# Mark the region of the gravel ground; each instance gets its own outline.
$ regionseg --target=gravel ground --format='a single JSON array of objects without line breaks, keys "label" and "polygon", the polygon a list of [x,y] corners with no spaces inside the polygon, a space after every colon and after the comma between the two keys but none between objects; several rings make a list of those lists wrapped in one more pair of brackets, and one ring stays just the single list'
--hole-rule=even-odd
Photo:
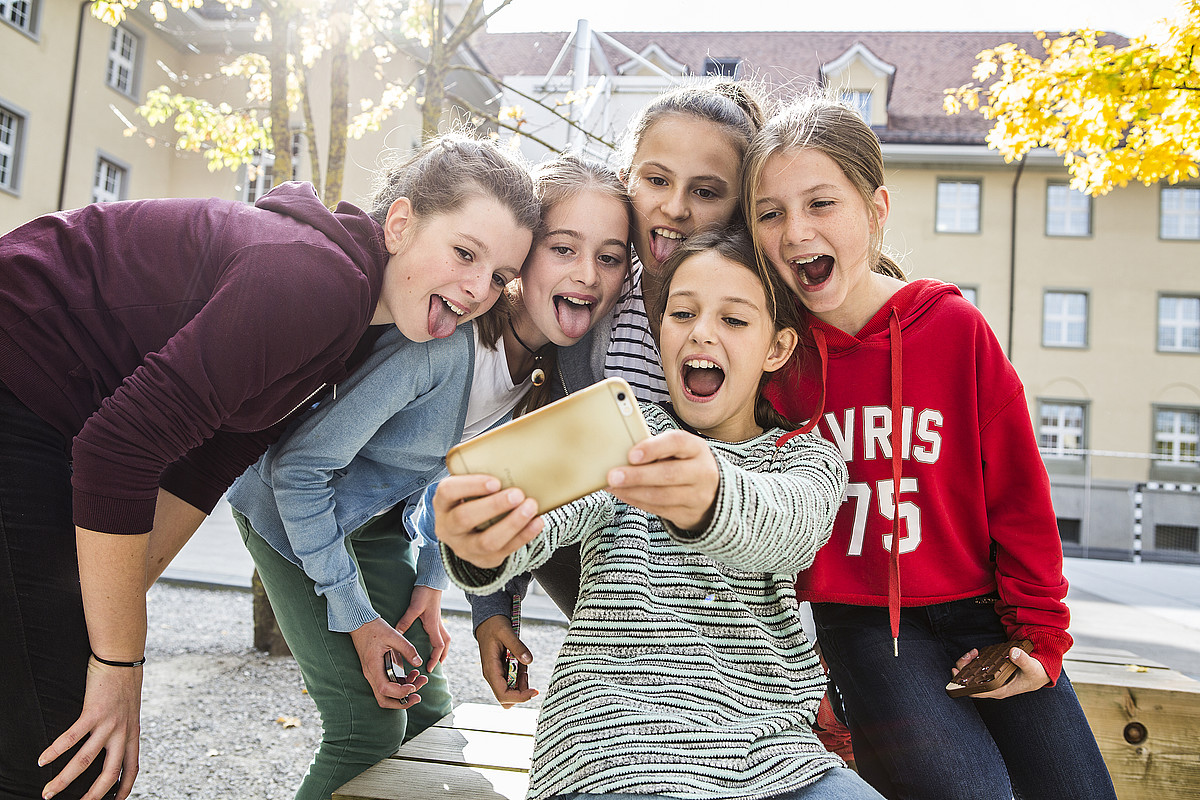
[{"label": "gravel ground", "polygon": [[[149,628],[143,694],[140,769],[132,798],[219,800],[230,798],[291,799],[320,737],[320,721],[293,658],[269,658],[252,648],[251,595],[240,591],[207,590],[159,584],[151,589],[148,602]],[[481,675],[468,615],[447,612],[446,623],[453,641],[447,672],[455,702],[495,702]],[[562,625],[526,619],[521,635],[536,657],[530,669],[532,685],[544,689],[566,629]],[[537,707],[540,697],[528,704]]]}]

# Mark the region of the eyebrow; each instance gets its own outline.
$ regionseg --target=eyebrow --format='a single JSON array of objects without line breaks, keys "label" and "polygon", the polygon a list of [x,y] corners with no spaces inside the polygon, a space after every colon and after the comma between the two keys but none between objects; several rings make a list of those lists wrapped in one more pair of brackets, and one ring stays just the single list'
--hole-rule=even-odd
[{"label": "eyebrow", "polygon": [[461,232],[458,235],[472,243],[474,245],[475,249],[482,253],[489,253],[490,251],[489,247],[481,240],[469,233]]},{"label": "eyebrow", "polygon": [[[727,296],[719,298],[721,302],[745,305],[758,311],[761,307],[756,303],[748,299],[736,296]],[[679,297],[685,297],[694,298],[698,296],[697,292],[689,290],[672,291],[667,298],[672,299]]]},{"label": "eyebrow", "polygon": [[[801,194],[808,195],[835,190],[839,188],[834,184],[825,183],[814,186],[802,191]],[[755,206],[759,205],[778,202],[773,197],[763,197],[755,201]]]},{"label": "eyebrow", "polygon": [[[554,236],[563,235],[572,237],[576,239],[583,239],[584,237],[581,232],[569,229],[555,229],[545,233],[543,239],[547,239]],[[621,247],[627,247],[628,241],[615,238],[609,238],[600,243],[605,246],[610,245]]]},{"label": "eyebrow", "polygon": [[[712,175],[704,175],[694,176],[691,180],[694,182],[713,182],[728,186],[730,182],[718,175],[714,174]],[[641,165],[648,165],[675,176],[676,172],[660,162],[652,161],[643,161]]]}]

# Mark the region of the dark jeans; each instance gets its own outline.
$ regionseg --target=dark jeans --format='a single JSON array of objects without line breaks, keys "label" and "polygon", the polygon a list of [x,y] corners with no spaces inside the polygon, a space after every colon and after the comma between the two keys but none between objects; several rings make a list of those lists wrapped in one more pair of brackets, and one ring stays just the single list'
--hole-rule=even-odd
[{"label": "dark jeans", "polygon": [[[43,788],[67,763],[74,750],[44,768],[36,766],[39,754],[76,721],[82,709],[87,663],[90,650],[81,600],[73,522],[68,445],[63,436],[29,410],[0,383],[0,683],[0,800],[40,797]],[[84,774],[56,797],[77,799],[87,791],[101,770],[103,753]]]},{"label": "dark jeans", "polygon": [[1115,800],[1112,781],[1065,671],[1054,686],[1000,700],[951,699],[944,690],[956,660],[971,649],[1004,641],[1007,637],[994,609],[995,598],[983,597],[902,610],[898,658],[894,656],[886,608],[817,603],[812,605],[818,638],[833,679],[843,696],[858,772],[890,800],[1036,800]]}]

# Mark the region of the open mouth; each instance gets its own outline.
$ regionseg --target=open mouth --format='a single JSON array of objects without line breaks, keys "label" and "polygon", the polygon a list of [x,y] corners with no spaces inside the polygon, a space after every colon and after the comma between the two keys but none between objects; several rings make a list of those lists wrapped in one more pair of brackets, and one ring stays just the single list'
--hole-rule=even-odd
[{"label": "open mouth", "polygon": [[593,305],[591,301],[578,297],[566,295],[556,295],[553,299],[556,317],[559,326],[563,333],[570,339],[577,340],[586,334],[590,326]]},{"label": "open mouth", "polygon": [[704,401],[710,399],[718,393],[725,379],[725,373],[723,369],[713,362],[706,359],[696,358],[689,358],[684,363],[681,374],[683,387],[686,393],[693,399]]},{"label": "open mouth", "polygon": [[441,295],[433,294],[430,299],[427,324],[429,335],[433,338],[438,339],[445,338],[453,334],[454,330],[468,312],[467,308],[459,305]]},{"label": "open mouth", "polygon": [[803,286],[813,288],[819,287],[830,278],[835,264],[833,257],[828,255],[815,255],[810,257],[795,259],[789,262],[796,272],[800,282]]},{"label": "open mouth", "polygon": [[650,247],[652,255],[659,264],[663,263],[670,255],[686,238],[685,234],[666,228],[653,228],[650,233]]}]

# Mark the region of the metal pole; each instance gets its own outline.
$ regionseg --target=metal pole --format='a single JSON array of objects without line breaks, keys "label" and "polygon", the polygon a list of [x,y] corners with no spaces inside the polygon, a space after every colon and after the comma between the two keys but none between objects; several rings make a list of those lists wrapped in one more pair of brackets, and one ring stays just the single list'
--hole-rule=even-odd
[{"label": "metal pole", "polygon": [[574,151],[582,150],[584,135],[581,128],[583,123],[582,112],[584,106],[583,95],[589,82],[591,37],[589,22],[585,18],[577,21],[577,27],[574,39],[575,47],[572,81],[572,101],[569,117],[574,124],[570,129],[568,138],[569,148]]}]

